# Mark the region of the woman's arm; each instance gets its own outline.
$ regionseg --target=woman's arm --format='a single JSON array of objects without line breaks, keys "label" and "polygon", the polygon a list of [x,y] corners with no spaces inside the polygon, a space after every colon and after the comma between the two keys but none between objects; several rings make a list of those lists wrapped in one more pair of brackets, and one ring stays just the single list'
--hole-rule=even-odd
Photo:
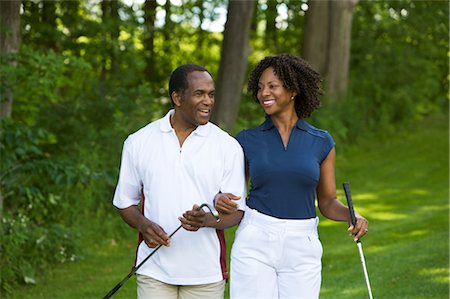
[{"label": "woman's arm", "polygon": [[357,220],[355,228],[351,223],[349,209],[337,199],[336,192],[335,169],[335,165],[336,153],[334,147],[320,166],[320,178],[317,190],[318,206],[322,215],[332,220],[339,221],[347,221],[349,224],[349,230],[355,237],[355,239],[359,239],[367,233],[368,229],[368,221],[361,215],[355,212]]}]

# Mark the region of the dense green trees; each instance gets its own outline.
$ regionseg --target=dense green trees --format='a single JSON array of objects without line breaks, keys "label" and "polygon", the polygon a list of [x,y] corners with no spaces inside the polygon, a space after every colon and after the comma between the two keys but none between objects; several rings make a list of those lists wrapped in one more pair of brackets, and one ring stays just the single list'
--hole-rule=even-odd
[{"label": "dense green trees", "polygon": [[[12,110],[1,117],[0,146],[0,193],[3,199],[3,217],[0,223],[0,289],[9,291],[16,282],[33,282],[39,269],[54,262],[65,262],[76,259],[79,253],[79,237],[83,229],[92,230],[100,217],[103,224],[97,230],[108,230],[108,217],[116,217],[111,206],[111,199],[117,175],[121,144],[127,134],[162,116],[171,105],[167,95],[167,79],[172,69],[181,63],[194,62],[207,66],[216,78],[219,90],[226,86],[226,79],[237,76],[219,70],[222,61],[230,52],[223,53],[223,26],[228,2],[222,0],[162,1],[146,0],[130,4],[124,1],[34,1],[22,1],[19,36],[14,34],[18,19],[11,23],[3,6],[17,1],[1,1],[1,32],[0,105],[12,104]],[[447,112],[448,40],[448,6],[446,1],[360,1],[353,9],[348,88],[340,101],[326,101],[321,112],[314,115],[312,121],[330,131],[336,139],[353,139],[373,129],[393,130],[397,126],[431,113]],[[241,72],[245,72],[266,55],[286,52],[302,56],[307,46],[303,41],[307,34],[305,23],[311,1],[260,1],[253,2],[247,52],[242,52]],[[229,110],[239,109],[236,123],[226,125],[232,133],[241,128],[256,125],[264,116],[244,91],[242,95]],[[8,46],[21,39],[20,52],[5,49],[4,39],[14,37]],[[216,114],[226,113],[229,107],[226,102],[219,105]],[[222,18],[223,22],[217,28],[210,25]],[[340,73],[340,67],[334,67],[333,71]],[[328,58],[335,52],[328,50]]]}]

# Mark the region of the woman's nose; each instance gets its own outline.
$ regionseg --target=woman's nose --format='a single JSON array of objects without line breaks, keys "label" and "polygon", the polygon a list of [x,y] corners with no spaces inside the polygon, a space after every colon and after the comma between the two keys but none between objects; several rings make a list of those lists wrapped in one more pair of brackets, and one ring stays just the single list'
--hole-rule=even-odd
[{"label": "woman's nose", "polygon": [[270,92],[268,88],[264,87],[261,88],[261,93],[263,96],[271,94],[270,93]]}]

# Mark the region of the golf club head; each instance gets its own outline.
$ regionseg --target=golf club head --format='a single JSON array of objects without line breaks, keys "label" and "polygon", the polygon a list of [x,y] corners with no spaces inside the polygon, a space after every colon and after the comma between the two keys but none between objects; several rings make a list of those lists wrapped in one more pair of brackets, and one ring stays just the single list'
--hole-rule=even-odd
[{"label": "golf club head", "polygon": [[216,220],[217,222],[220,221],[219,213],[217,211],[212,205],[206,203],[202,203],[204,204],[200,205],[199,209],[204,209],[202,208],[206,207]]}]

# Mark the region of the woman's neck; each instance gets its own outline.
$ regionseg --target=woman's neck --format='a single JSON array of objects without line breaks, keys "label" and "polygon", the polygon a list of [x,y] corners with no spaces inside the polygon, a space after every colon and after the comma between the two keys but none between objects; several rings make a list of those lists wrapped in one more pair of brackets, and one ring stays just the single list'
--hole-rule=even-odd
[{"label": "woman's neck", "polygon": [[273,123],[278,130],[278,131],[283,132],[290,132],[291,130],[296,124],[298,122],[299,118],[295,112],[294,110],[292,113],[288,113],[273,115],[270,116]]}]

